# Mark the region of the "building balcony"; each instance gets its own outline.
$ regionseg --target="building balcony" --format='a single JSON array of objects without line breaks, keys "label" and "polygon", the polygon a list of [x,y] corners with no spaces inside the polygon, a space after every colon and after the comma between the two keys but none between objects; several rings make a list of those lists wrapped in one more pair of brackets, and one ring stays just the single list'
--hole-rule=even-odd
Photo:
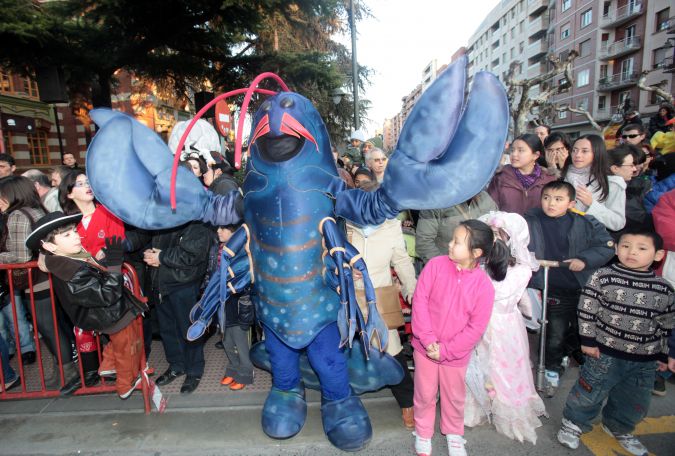
[{"label": "building balcony", "polygon": [[635,3],[629,3],[621,7],[615,9],[602,16],[600,23],[600,28],[612,28],[617,27],[644,13],[645,9],[642,3],[637,2]]},{"label": "building balcony", "polygon": [[657,68],[661,69],[664,73],[675,73],[675,65],[674,58],[675,57],[672,56],[664,58],[661,62],[657,63]]},{"label": "building balcony", "polygon": [[675,32],[675,16],[671,17],[670,17],[664,27],[668,34],[674,34]]},{"label": "building balcony", "polygon": [[602,60],[607,60],[612,59],[637,51],[641,48],[641,38],[638,36],[632,36],[612,43],[602,42],[599,57]]},{"label": "building balcony", "polygon": [[534,15],[548,8],[549,0],[528,0],[528,4],[527,6],[529,15]]},{"label": "building balcony", "polygon": [[599,121],[605,121],[611,119],[615,115],[620,112],[621,104],[616,106],[606,106],[602,108],[596,108],[593,114],[594,120]]},{"label": "building balcony", "polygon": [[598,84],[598,91],[611,91],[635,85],[640,77],[640,73],[636,72],[630,73],[618,73],[611,76],[607,76],[599,79]]},{"label": "building balcony", "polygon": [[548,44],[545,38],[542,38],[528,45],[527,50],[527,55],[528,59],[534,59],[542,56],[548,53],[549,49]]},{"label": "building balcony", "polygon": [[534,64],[529,66],[528,65],[526,76],[529,79],[546,73],[547,71],[547,63],[545,62],[538,62]]},{"label": "building balcony", "polygon": [[550,22],[548,15],[543,14],[528,23],[527,30],[527,34],[529,38],[534,38],[543,36],[547,33]]}]

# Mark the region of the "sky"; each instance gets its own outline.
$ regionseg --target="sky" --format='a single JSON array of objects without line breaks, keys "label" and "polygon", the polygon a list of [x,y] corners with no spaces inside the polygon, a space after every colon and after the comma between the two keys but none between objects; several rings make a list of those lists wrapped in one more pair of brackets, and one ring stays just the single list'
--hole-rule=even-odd
[{"label": "sky", "polygon": [[[360,64],[370,67],[374,72],[371,78],[371,84],[360,97],[371,100],[372,106],[367,116],[372,120],[363,126],[369,137],[382,127],[385,118],[390,118],[400,111],[402,97],[410,93],[422,79],[422,72],[426,65],[436,57],[440,66],[449,62],[452,55],[462,46],[466,46],[469,39],[490,11],[498,4],[498,0],[363,0],[370,7],[373,17],[357,22],[357,59]],[[351,48],[351,39],[349,35],[337,39]]]}]

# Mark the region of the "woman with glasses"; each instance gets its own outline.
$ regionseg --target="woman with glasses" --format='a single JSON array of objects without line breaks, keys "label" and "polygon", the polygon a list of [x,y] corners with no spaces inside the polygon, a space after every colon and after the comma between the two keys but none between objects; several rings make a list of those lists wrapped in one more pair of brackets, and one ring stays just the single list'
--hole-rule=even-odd
[{"label": "woman with glasses", "polygon": [[382,182],[388,159],[385,153],[379,148],[374,147],[369,149],[365,156],[366,165],[372,172],[378,184]]}]

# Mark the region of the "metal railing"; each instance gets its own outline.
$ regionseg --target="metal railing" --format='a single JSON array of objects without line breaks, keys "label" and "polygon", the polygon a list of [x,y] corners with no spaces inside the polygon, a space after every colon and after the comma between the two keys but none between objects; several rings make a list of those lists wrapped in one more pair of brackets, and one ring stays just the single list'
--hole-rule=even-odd
[{"label": "metal railing", "polygon": [[603,15],[600,23],[601,27],[616,27],[643,13],[644,9],[642,3],[637,2],[633,3],[629,3],[612,11],[611,10],[606,14]]},{"label": "metal railing", "polygon": [[637,36],[631,36],[614,42],[610,44],[605,42],[601,46],[599,54],[599,58],[604,59],[614,58],[620,56],[639,50],[641,46],[641,37]]},{"label": "metal railing", "polygon": [[[12,321],[16,351],[16,365],[10,367],[18,369],[19,382],[14,389],[7,390],[3,369],[0,368],[0,400],[30,399],[60,397],[60,390],[67,381],[64,374],[61,341],[58,312],[51,274],[48,275],[49,287],[49,295],[55,343],[54,354],[44,353],[38,329],[39,319],[47,316],[36,312],[36,303],[33,272],[38,266],[36,261],[25,263],[0,265],[0,272],[6,271],[8,280],[9,300],[7,306],[11,306]],[[28,309],[32,317],[33,328],[31,336],[35,342],[36,368],[24,366],[17,308],[17,297],[12,270],[29,270],[27,300],[30,305]],[[87,386],[83,369],[80,347],[77,348],[78,370],[82,386],[75,391],[73,395],[83,395],[116,392],[115,384],[101,377],[99,386]],[[125,283],[136,297],[144,301],[136,271],[131,265],[124,263],[123,268]],[[57,364],[58,385],[56,389],[47,387],[45,380],[45,367],[51,357],[56,358]],[[150,389],[146,375],[142,375],[142,380],[139,386],[143,395],[144,409],[146,414],[150,413]],[[143,339],[142,317],[140,314],[131,324],[137,324],[142,347]],[[145,351],[141,348],[140,371],[144,371],[146,367]],[[96,336],[98,362],[102,360],[100,338]]]},{"label": "metal railing", "polygon": [[598,80],[598,90],[605,91],[612,90],[633,85],[635,85],[639,79],[640,73],[634,72],[629,73],[625,72],[621,72],[623,73],[618,73],[611,76],[603,77]]}]

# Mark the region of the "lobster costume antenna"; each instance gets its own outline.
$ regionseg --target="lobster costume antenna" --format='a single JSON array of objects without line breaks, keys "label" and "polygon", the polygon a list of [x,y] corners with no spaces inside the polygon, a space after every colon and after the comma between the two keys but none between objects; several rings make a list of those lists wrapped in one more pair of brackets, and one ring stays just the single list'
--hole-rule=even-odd
[{"label": "lobster costume antenna", "polygon": [[[254,79],[251,85],[247,88],[238,89],[227,92],[216,97],[199,110],[186,129],[181,138],[174,154],[174,160],[171,177],[170,196],[171,210],[176,211],[176,183],[177,171],[180,158],[180,152],[183,148],[189,134],[196,122],[213,106],[219,101],[244,93],[246,93],[242,108],[242,112],[246,112],[249,103],[253,93],[255,92],[267,95],[274,95],[278,92],[255,87],[263,80],[269,78],[275,79],[284,91],[289,91],[288,87],[280,77],[273,73],[263,73]],[[241,150],[244,116],[240,116],[237,131],[237,135],[235,145],[235,168],[239,169],[241,165]]]}]

